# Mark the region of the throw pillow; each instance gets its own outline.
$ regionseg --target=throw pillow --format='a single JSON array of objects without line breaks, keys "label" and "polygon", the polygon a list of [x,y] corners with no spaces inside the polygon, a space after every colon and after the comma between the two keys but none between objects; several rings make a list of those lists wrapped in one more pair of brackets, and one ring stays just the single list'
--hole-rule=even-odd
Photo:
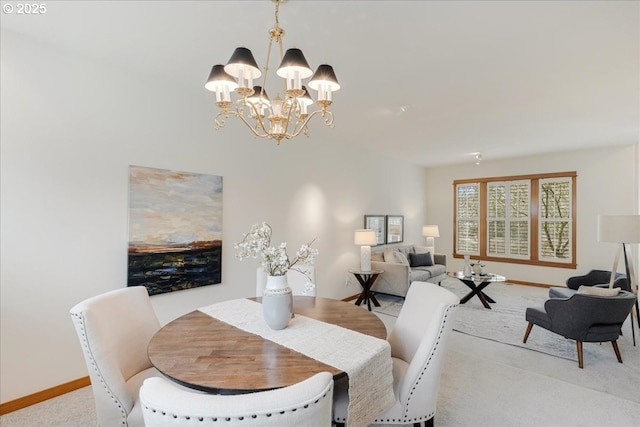
[{"label": "throw pillow", "polygon": [[576,293],[580,294],[600,296],[617,296],[620,290],[620,287],[612,288],[604,288],[589,286],[581,285]]},{"label": "throw pillow", "polygon": [[409,253],[409,261],[411,267],[428,266],[432,266],[433,262],[430,251],[426,253],[422,254]]},{"label": "throw pillow", "polygon": [[409,262],[404,254],[398,251],[395,251],[396,259],[397,259],[399,263],[409,266],[410,265]]},{"label": "throw pillow", "polygon": [[394,252],[396,252],[395,251],[391,249],[388,249],[384,251],[384,261],[390,263],[398,263],[398,261]]},{"label": "throw pillow", "polygon": [[430,252],[430,250],[428,247],[424,246],[416,246],[418,245],[414,246],[415,253],[420,254],[424,254],[428,252]]}]

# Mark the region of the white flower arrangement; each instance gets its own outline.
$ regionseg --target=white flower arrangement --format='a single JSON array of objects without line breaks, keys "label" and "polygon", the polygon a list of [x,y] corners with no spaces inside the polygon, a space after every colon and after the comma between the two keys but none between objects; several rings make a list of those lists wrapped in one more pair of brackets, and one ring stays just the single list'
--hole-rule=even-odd
[{"label": "white flower arrangement", "polygon": [[302,245],[291,261],[286,251],[287,245],[286,241],[282,243],[277,247],[271,246],[272,227],[267,223],[264,222],[253,225],[248,233],[244,235],[242,242],[235,243],[236,257],[241,260],[245,258],[256,258],[261,255],[262,261],[262,265],[269,276],[284,276],[290,268],[301,272],[293,267],[296,265],[313,265],[315,258],[318,254],[318,250],[310,247],[316,241],[315,237],[310,243]]}]

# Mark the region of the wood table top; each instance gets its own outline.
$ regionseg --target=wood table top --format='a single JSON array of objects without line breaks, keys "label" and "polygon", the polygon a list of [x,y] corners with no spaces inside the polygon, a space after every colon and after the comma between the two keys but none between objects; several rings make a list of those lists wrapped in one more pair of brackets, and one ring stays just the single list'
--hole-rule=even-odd
[{"label": "wood table top", "polygon": [[[288,386],[301,381],[319,372],[329,371],[337,378],[343,376],[345,372],[256,335],[237,328],[196,310],[172,321],[160,329],[151,339],[148,348],[148,355],[155,368],[175,381],[188,387],[210,392],[223,393],[238,393],[272,389]],[[294,296],[293,309],[294,313],[343,327],[385,340],[387,333],[383,323],[375,314],[347,302],[319,297]],[[262,298],[249,298],[258,301]]]}]

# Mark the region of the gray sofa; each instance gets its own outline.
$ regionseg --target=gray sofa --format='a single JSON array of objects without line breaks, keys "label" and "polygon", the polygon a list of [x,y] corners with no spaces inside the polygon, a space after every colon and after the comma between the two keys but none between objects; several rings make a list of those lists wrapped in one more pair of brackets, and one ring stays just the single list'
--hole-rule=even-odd
[{"label": "gray sofa", "polygon": [[[439,284],[446,276],[446,254],[433,254],[425,255],[429,252],[426,247],[411,245],[405,245],[379,250],[373,250],[371,258],[371,264],[372,270],[384,270],[372,287],[372,291],[405,297],[412,281],[424,281]],[[427,262],[429,257],[432,261],[431,265]]]}]

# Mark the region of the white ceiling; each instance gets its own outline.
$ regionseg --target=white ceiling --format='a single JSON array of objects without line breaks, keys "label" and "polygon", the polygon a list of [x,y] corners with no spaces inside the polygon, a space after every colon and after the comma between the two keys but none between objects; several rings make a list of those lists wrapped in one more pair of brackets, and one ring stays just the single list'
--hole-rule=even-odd
[{"label": "white ceiling", "polygon": [[[334,95],[335,130],[325,129],[320,120],[311,125],[311,138],[333,138],[426,166],[472,162],[474,152],[481,152],[485,160],[598,146],[632,144],[638,141],[640,116],[640,2],[632,1],[327,1],[288,0],[280,8],[280,24],[286,31],[284,46],[301,48],[312,68],[324,62],[332,65],[343,88]],[[273,26],[274,5],[270,0],[244,1],[48,1],[44,16],[1,14],[2,29],[7,29],[117,65],[132,72],[166,78],[206,96],[213,96],[202,87],[212,65],[226,62],[236,46],[250,47],[260,66],[264,67],[269,28]],[[279,59],[272,59],[271,74],[275,71]]]}]

